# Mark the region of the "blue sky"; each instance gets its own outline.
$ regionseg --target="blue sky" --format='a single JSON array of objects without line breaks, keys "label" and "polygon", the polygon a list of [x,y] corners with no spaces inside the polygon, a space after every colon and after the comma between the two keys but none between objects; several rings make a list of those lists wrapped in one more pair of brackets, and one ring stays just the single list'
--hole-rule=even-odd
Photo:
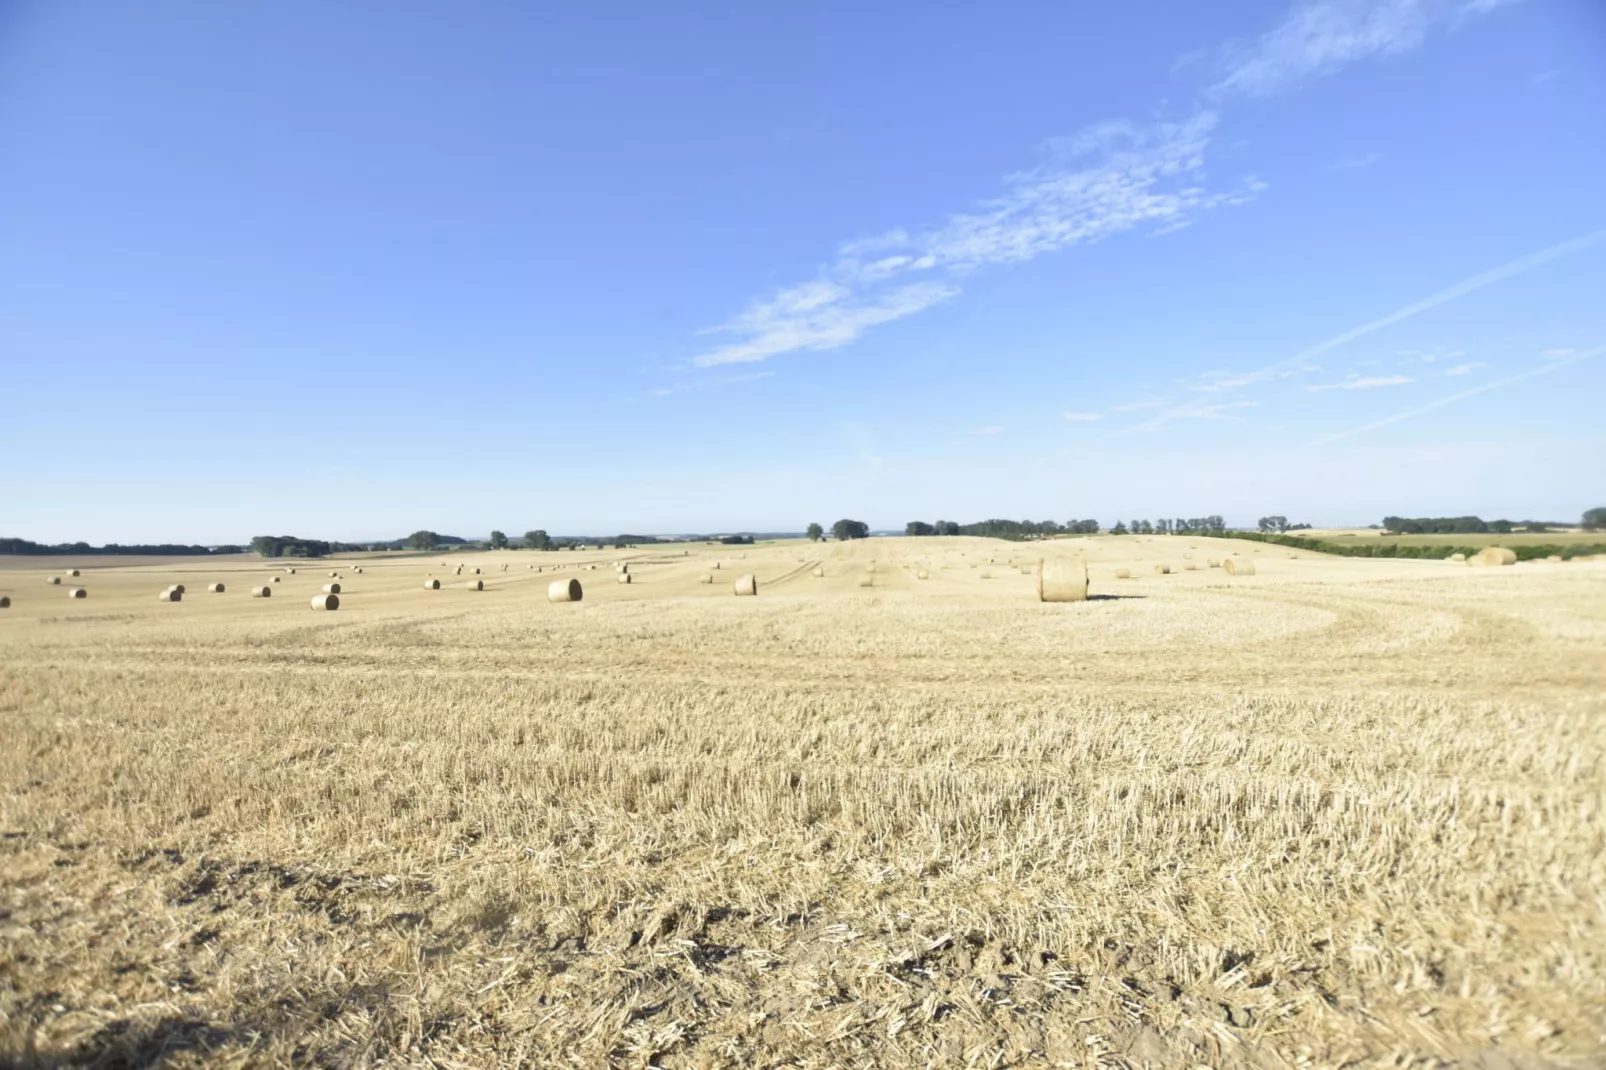
[{"label": "blue sky", "polygon": [[7,398],[0,427],[0,533],[38,539],[223,541],[269,532],[340,538],[395,536],[422,526],[454,533],[793,529],[850,515],[879,527],[935,519],[1287,515],[1316,523],[1368,523],[1390,512],[1565,518],[1606,500],[1606,8],[1592,0],[1353,0],[981,5],[475,5],[471,11],[421,3],[99,4],[54,1],[0,5],[0,352]]}]

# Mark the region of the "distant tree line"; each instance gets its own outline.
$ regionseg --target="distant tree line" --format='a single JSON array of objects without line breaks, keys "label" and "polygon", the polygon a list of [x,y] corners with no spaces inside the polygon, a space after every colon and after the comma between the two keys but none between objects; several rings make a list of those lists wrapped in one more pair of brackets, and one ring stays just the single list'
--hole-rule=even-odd
[{"label": "distant tree line", "polygon": [[[1529,520],[1515,521],[1500,519],[1487,522],[1476,516],[1410,518],[1389,516],[1383,518],[1382,529],[1391,534],[1478,534],[1485,533],[1506,534],[1519,529],[1531,532],[1546,532],[1566,525],[1558,522]],[[1585,513],[1584,526],[1589,529],[1589,512]]]},{"label": "distant tree line", "polygon": [[195,556],[213,554],[235,554],[243,552],[243,548],[236,545],[207,546],[174,544],[108,544],[97,547],[82,541],[47,545],[20,538],[0,537],[0,554],[31,555],[131,555],[154,556]]},{"label": "distant tree line", "polygon": [[[1403,544],[1370,539],[1361,540],[1331,541],[1306,536],[1286,535],[1244,531],[1227,531],[1221,537],[1268,543],[1350,557],[1442,559],[1461,552],[1471,558],[1482,547],[1460,544]],[[1559,556],[1565,559],[1606,553],[1606,544],[1569,543],[1563,544],[1518,545],[1509,547],[1520,561]]]}]

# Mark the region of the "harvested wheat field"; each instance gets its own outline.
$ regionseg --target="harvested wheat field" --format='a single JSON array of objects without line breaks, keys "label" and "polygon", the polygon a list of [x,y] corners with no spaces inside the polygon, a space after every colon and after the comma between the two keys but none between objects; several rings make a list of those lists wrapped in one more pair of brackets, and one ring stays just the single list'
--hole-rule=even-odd
[{"label": "harvested wheat field", "polygon": [[[447,581],[463,557],[367,556],[342,584],[338,613],[308,612],[322,571],[254,561],[67,563],[0,570],[0,692],[7,742],[0,750],[0,1063],[117,1065],[1042,1066],[1598,1065],[1605,1028],[1606,562],[1528,563],[1489,569],[1442,561],[1336,559],[1227,539],[1103,537],[1020,544],[957,537],[719,547],[629,552],[629,584],[577,566],[615,562],[620,552],[541,554],[477,553],[484,591]],[[1087,601],[1038,602],[1038,558],[1086,563]],[[1254,575],[1153,567],[1236,555],[1254,562]],[[581,601],[548,601],[552,567],[585,585]],[[43,579],[81,563],[85,603]],[[161,605],[153,594],[178,582],[219,594]],[[711,576],[754,575],[757,597],[739,597]]]}]

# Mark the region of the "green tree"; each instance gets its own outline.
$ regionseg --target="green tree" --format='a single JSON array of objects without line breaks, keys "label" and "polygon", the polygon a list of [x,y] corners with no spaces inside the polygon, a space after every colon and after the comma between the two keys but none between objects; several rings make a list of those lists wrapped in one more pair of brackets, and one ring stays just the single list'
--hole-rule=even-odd
[{"label": "green tree", "polygon": [[907,523],[905,532],[906,536],[928,536],[936,534],[936,530],[934,526],[929,523],[921,521],[912,521]]},{"label": "green tree", "polygon": [[433,531],[419,530],[409,536],[407,541],[409,548],[421,550],[433,550],[439,545],[439,535]]},{"label": "green tree", "polygon": [[810,523],[807,528],[806,532],[807,536],[811,541],[818,542],[823,538],[824,530],[820,524],[816,523]]},{"label": "green tree", "polygon": [[1606,507],[1599,507],[1587,510],[1582,515],[1582,527],[1588,531],[1595,531],[1606,527]]},{"label": "green tree", "polygon": [[509,541],[506,535],[502,531],[494,530],[490,534],[490,542],[491,548],[495,550],[505,549],[509,546]]},{"label": "green tree", "polygon": [[1269,516],[1258,519],[1258,531],[1265,533],[1274,533],[1281,534],[1286,532],[1289,527],[1289,522],[1285,516]]},{"label": "green tree", "polygon": [[865,522],[847,519],[837,520],[832,527],[833,536],[839,541],[845,541],[868,538],[869,528]]},{"label": "green tree", "polygon": [[551,540],[546,531],[539,529],[528,531],[524,535],[524,544],[529,549],[546,551],[551,548]]},{"label": "green tree", "polygon": [[1110,534],[1115,535],[1124,535],[1128,533],[1127,526],[1122,522],[1118,520],[1115,526],[1111,529]]}]

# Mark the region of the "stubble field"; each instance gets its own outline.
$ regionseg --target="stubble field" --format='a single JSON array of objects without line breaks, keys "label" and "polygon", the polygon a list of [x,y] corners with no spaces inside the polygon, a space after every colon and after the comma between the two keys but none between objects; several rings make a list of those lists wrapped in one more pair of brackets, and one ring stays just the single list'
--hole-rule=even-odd
[{"label": "stubble field", "polygon": [[[1059,1066],[1600,1065],[1605,1007],[1606,562],[1475,569],[1441,562],[1337,559],[1209,538],[1098,538],[1028,545],[957,538],[574,554],[501,553],[299,564],[295,576],[260,562],[27,562],[0,574],[0,851],[0,1065]],[[1089,559],[1094,601],[1042,605],[1023,566],[1044,553]],[[546,602],[553,565],[586,585],[580,605]],[[338,613],[307,608],[330,568],[343,573]],[[1206,560],[1235,552],[1256,562],[1257,576],[1229,577]],[[73,601],[44,577],[76,565],[88,598]],[[732,597],[732,579],[757,574],[759,598]],[[180,604],[156,601],[173,581],[189,588]],[[269,600],[245,592],[280,575]],[[630,585],[609,566],[630,559]]]}]

